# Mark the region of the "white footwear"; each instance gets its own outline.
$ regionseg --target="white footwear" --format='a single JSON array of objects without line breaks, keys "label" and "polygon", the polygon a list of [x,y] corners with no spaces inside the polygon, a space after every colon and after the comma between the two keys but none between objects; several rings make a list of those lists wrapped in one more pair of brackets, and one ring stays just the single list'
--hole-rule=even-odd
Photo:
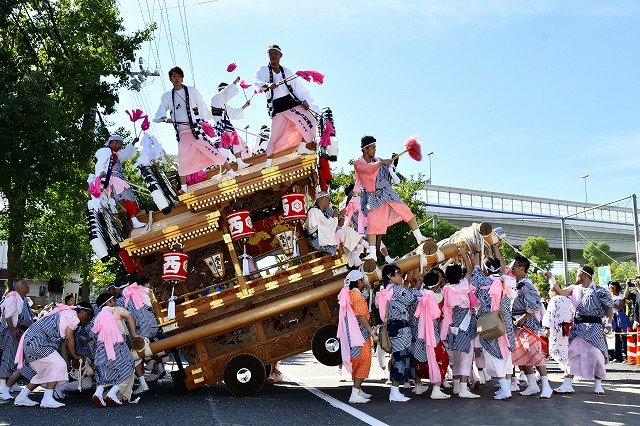
[{"label": "white footwear", "polygon": [[460,381],[455,379],[453,381],[453,394],[458,394],[460,390]]},{"label": "white footwear", "polygon": [[44,395],[40,405],[41,408],[61,408],[65,407],[65,404],[60,402],[56,401],[53,396],[53,390],[51,389],[47,389],[44,391]]},{"label": "white footwear", "polygon": [[38,406],[39,404],[38,402],[31,400],[28,396],[31,392],[28,388],[24,388],[16,398],[15,397],[14,404],[16,406]]},{"label": "white footwear", "polygon": [[368,260],[372,260],[375,262],[377,262],[377,254],[375,249],[373,249],[369,251],[369,253],[361,260],[365,261]]},{"label": "white footwear", "polygon": [[265,163],[261,168],[262,169],[268,168],[272,166],[272,159],[267,159]]},{"label": "white footwear", "polygon": [[513,376],[511,382],[510,386],[510,390],[513,392],[518,392],[520,391],[520,387],[518,383],[518,379],[514,377]]},{"label": "white footwear", "polygon": [[467,385],[467,383],[462,383],[461,381],[458,395],[460,398],[467,399],[475,399],[480,398],[480,395],[474,394],[469,391]]},{"label": "white footwear", "polygon": [[56,385],[53,391],[53,396],[59,400],[63,400],[67,397],[64,391],[65,389],[66,381],[64,384],[60,385]]},{"label": "white footwear", "polygon": [[600,379],[595,379],[594,382],[594,394],[600,395],[604,395],[605,393],[604,389],[602,387],[602,380]]},{"label": "white footwear", "polygon": [[106,403],[103,397],[104,386],[98,386],[92,398],[93,403],[96,408],[106,407]]},{"label": "white footwear", "polygon": [[224,174],[224,176],[228,179],[233,179],[237,177],[238,175],[236,172],[231,169],[228,169]]},{"label": "white footwear", "polygon": [[241,158],[236,158],[235,163],[236,161],[237,166],[237,170],[239,171],[243,169],[251,166],[251,164],[248,164],[244,162]]},{"label": "white footwear", "polygon": [[479,381],[480,385],[482,385],[486,384],[484,369],[478,371],[478,375],[476,376],[474,375],[475,378]]},{"label": "white footwear", "polygon": [[566,385],[568,384],[563,383],[560,387],[553,389],[553,393],[562,394],[571,394],[575,393],[575,391],[572,386],[571,384]]},{"label": "white footwear", "polygon": [[122,402],[118,399],[117,394],[119,390],[119,386],[112,386],[105,398],[104,398],[106,402],[108,402],[113,406],[121,406]]},{"label": "white footwear", "polygon": [[499,400],[507,400],[512,398],[510,387],[511,386],[509,382],[506,378],[502,378],[498,379],[500,386],[500,390],[496,391],[494,395],[494,399]]},{"label": "white footwear", "polygon": [[485,381],[486,382],[487,382],[491,381],[493,377],[488,372],[486,368],[483,370]]},{"label": "white footwear", "polygon": [[524,372],[521,371],[518,378],[519,384],[526,385],[528,386],[529,383],[527,377]]},{"label": "white footwear", "polygon": [[367,399],[369,399],[373,396],[372,395],[365,392],[360,387],[359,394],[359,395]]},{"label": "white footwear", "polygon": [[438,400],[442,400],[449,399],[450,395],[443,393],[439,387],[434,385],[431,392],[430,399]]},{"label": "white footwear", "polygon": [[300,143],[298,150],[298,154],[301,155],[306,155],[315,154],[315,151],[310,150],[306,147],[306,143],[304,141]]},{"label": "white footwear", "polygon": [[411,400],[411,398],[407,397],[406,397],[400,392],[399,387],[393,386],[391,386],[390,391],[389,401],[394,402],[407,402]]},{"label": "white footwear", "polygon": [[417,230],[412,231],[416,239],[418,244],[420,244],[428,240],[428,238],[422,235],[420,230],[419,229],[415,229]]},{"label": "white footwear", "polygon": [[13,399],[13,397],[10,392],[10,390],[9,388],[5,386],[2,390],[1,394],[0,399],[5,400],[9,400]]},{"label": "white footwear", "polygon": [[360,253],[355,251],[351,253],[351,254],[348,258],[349,262],[349,266],[357,268],[359,268],[364,262],[359,256]]},{"label": "white footwear", "polygon": [[541,376],[541,392],[539,396],[539,398],[544,399],[549,399],[553,393],[553,391],[550,386],[549,383],[548,376]]},{"label": "white footwear", "polygon": [[153,359],[152,359],[148,361],[145,366],[145,370],[149,371],[153,371],[156,365],[156,361]]},{"label": "white footwear", "polygon": [[445,381],[442,382],[442,387],[446,388],[444,389],[448,389],[452,388],[452,384],[445,380]]},{"label": "white footwear", "polygon": [[149,390],[149,388],[147,384],[145,382],[144,385],[140,384],[137,389],[132,392],[132,394],[137,395],[145,392]]},{"label": "white footwear", "polygon": [[403,387],[406,389],[410,389],[411,387],[411,385],[409,381],[405,381],[407,382],[404,382]]},{"label": "white footwear", "polygon": [[351,395],[349,399],[349,403],[355,404],[358,403],[368,403],[370,400],[366,398],[360,394],[360,390],[354,387],[353,386]]},{"label": "white footwear", "polygon": [[420,395],[424,393],[428,390],[428,387],[420,384],[416,384],[412,392],[416,394],[416,395]]},{"label": "white footwear", "polygon": [[18,392],[18,393],[22,391],[23,389],[24,388],[20,386],[16,383],[14,383],[9,389],[10,392],[15,393],[13,392]]},{"label": "white footwear", "polygon": [[134,216],[130,218],[134,229],[141,228],[145,226],[146,226],[146,224],[141,222],[137,219],[138,218]]},{"label": "white footwear", "polygon": [[393,258],[387,255],[386,257],[385,255],[385,261],[389,264],[396,262],[398,259],[398,257],[397,256]]},{"label": "white footwear", "polygon": [[540,388],[534,380],[533,383],[528,386],[524,391],[519,392],[520,395],[525,396],[529,396],[534,395],[540,392]]}]

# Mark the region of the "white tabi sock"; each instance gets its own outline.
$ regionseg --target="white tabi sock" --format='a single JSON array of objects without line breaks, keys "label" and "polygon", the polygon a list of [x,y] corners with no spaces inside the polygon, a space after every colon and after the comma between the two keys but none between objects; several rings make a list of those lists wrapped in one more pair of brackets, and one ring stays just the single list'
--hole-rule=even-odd
[{"label": "white tabi sock", "polygon": [[412,231],[414,236],[419,244],[426,240],[427,238],[422,235],[420,229],[417,229]]},{"label": "white tabi sock", "polygon": [[186,193],[187,191],[187,184],[182,184],[181,186],[181,190]]}]

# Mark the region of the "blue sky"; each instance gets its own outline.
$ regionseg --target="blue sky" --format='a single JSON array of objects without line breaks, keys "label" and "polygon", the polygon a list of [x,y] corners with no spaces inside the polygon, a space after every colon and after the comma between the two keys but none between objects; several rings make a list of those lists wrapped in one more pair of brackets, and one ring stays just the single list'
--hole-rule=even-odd
[{"label": "blue sky", "polygon": [[[154,20],[159,24],[155,40],[140,51],[150,69],[159,68],[162,76],[148,79],[139,93],[123,90],[118,113],[109,120],[132,129],[124,110],[138,107],[153,116],[163,92],[170,89],[167,72],[175,64],[185,69],[185,84],[194,85],[208,101],[221,81],[230,82],[237,75],[251,83],[256,69],[267,62],[266,49],[269,44],[278,43],[283,50],[282,64],[295,71],[311,69],[325,73],[325,84],[306,83],[319,106],[333,108],[341,155],[334,169],[348,168],[348,161],[360,156],[359,139],[369,133],[378,139],[378,154],[385,158],[401,149],[405,138],[419,133],[425,153],[431,151],[433,184],[577,201],[585,201],[583,175],[587,175],[588,202],[603,203],[640,192],[640,66],[640,1],[546,0],[520,0],[326,1],[322,2],[227,0],[121,0],[120,5],[127,32]],[[268,122],[264,97],[256,96],[237,127],[255,131]],[[169,153],[177,153],[177,144],[170,124],[151,127]],[[404,156],[399,167],[401,174],[429,174],[429,161],[417,163]],[[233,74],[226,73],[226,66],[233,61],[239,66]],[[245,99],[241,94],[229,103],[240,107]],[[188,22],[188,36],[182,22]]]}]

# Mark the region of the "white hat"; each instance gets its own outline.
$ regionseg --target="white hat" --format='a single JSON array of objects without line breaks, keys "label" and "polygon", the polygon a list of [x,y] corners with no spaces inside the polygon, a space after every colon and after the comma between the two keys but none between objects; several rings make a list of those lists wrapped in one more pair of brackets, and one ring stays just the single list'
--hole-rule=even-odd
[{"label": "white hat", "polygon": [[357,281],[364,278],[364,276],[362,272],[358,270],[353,270],[349,272],[345,278],[345,286],[347,286],[352,282]]}]

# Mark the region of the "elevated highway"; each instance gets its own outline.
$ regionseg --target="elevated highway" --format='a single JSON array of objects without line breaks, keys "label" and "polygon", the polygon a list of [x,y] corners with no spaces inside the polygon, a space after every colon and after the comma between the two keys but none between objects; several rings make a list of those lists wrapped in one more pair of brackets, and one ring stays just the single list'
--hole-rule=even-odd
[{"label": "elevated highway", "polygon": [[611,249],[610,255],[617,262],[636,261],[636,250],[632,202],[631,197],[614,205],[601,207],[582,213],[583,210],[596,207],[594,204],[475,190],[433,185],[425,185],[425,191],[417,196],[424,199],[426,195],[427,211],[440,219],[444,219],[462,227],[467,226],[474,222],[487,221],[495,227],[503,227],[510,243],[516,246],[522,245],[528,236],[539,236],[545,238],[559,262],[562,258],[561,217],[573,216],[566,219],[567,248],[568,262],[575,263],[583,263],[582,251],[590,241],[607,243]]}]

